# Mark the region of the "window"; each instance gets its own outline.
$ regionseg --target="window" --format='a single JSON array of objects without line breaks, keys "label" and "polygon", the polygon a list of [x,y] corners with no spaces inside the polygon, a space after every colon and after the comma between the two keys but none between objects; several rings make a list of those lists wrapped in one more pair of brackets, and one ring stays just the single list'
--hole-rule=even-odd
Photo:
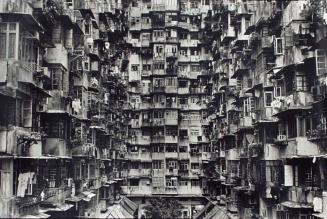
[{"label": "window", "polygon": [[306,76],[302,74],[298,74],[297,76],[296,74],[296,91],[308,91],[307,80]]},{"label": "window", "polygon": [[271,107],[271,103],[273,99],[273,93],[271,92],[265,92],[264,95],[264,101],[265,107]]},{"label": "window", "polygon": [[144,71],[150,71],[151,69],[151,65],[149,64],[143,64],[143,67],[142,67]]},{"label": "window", "polygon": [[163,164],[162,160],[154,160],[152,163],[152,168],[155,169],[162,169],[162,162]]},{"label": "window", "polygon": [[178,131],[177,128],[167,128],[166,131],[166,135],[169,136],[177,136],[178,135]]},{"label": "window", "polygon": [[139,65],[132,65],[131,67],[132,71],[138,71],[138,69]]},{"label": "window", "polygon": [[200,184],[199,180],[191,180],[191,185],[192,187],[196,187],[200,186]]},{"label": "window", "polygon": [[192,170],[197,169],[199,169],[199,163],[191,163],[191,168]]},{"label": "window", "polygon": [[188,162],[181,162],[180,167],[181,170],[188,170]]},{"label": "window", "polygon": [[73,0],[66,0],[66,4],[68,8],[73,7]]},{"label": "window", "polygon": [[297,136],[297,129],[296,124],[296,120],[293,116],[293,118],[291,118],[287,121],[288,125],[288,136],[289,138],[293,138]]},{"label": "window", "polygon": [[167,162],[167,168],[172,169],[177,169],[177,161],[173,160],[171,160]]},{"label": "window", "polygon": [[191,71],[193,72],[200,71],[200,66],[198,65],[191,65]]},{"label": "window", "polygon": [[140,39],[140,33],[134,32],[132,32],[131,35],[132,39],[138,39],[136,40]]},{"label": "window", "polygon": [[30,100],[24,100],[23,103],[23,127],[32,127],[32,101]]},{"label": "window", "polygon": [[185,49],[181,49],[180,51],[180,55],[185,56],[187,56],[187,50]]},{"label": "window", "polygon": [[177,79],[176,81],[177,78],[168,77],[170,78],[166,78],[166,86],[176,86],[177,82]]},{"label": "window", "polygon": [[51,68],[50,70],[49,68],[51,79],[51,88],[49,89],[54,90],[61,90],[63,89],[62,84],[62,71],[58,68]]},{"label": "window", "polygon": [[153,152],[158,152],[156,153],[163,152],[164,152],[164,145],[155,145],[153,148]]},{"label": "window", "polygon": [[318,49],[315,51],[316,55],[316,74],[318,75],[322,75],[327,73],[327,60],[326,51],[322,49]]},{"label": "window", "polygon": [[138,152],[138,147],[136,146],[132,146],[131,148],[131,152]]},{"label": "window", "polygon": [[177,178],[172,178],[174,177],[170,178],[167,178],[166,181],[166,186],[169,187],[176,187],[177,185]]},{"label": "window", "polygon": [[188,181],[180,181],[179,184],[181,186],[188,186]]},{"label": "window", "polygon": [[192,33],[190,36],[191,40],[197,40],[198,38],[198,33]]},{"label": "window", "polygon": [[91,27],[90,22],[91,24],[90,20],[84,20],[84,34],[86,35],[90,35],[91,33]]},{"label": "window", "polygon": [[198,2],[196,1],[191,1],[191,8],[193,9],[198,8]]},{"label": "window", "polygon": [[17,45],[16,47],[18,40],[18,36],[17,31],[18,33],[17,27],[18,27],[17,23],[0,23],[0,58],[4,59],[9,58],[16,58],[16,51]]},{"label": "window", "polygon": [[154,65],[154,69],[157,70],[163,70],[164,68],[164,63],[155,63]]},{"label": "window", "polygon": [[187,65],[179,65],[179,71],[182,72],[186,72],[187,70]]},{"label": "window", "polygon": [[187,36],[188,36],[187,32],[184,32],[180,33],[180,39],[183,40],[187,40]]},{"label": "window", "polygon": [[275,55],[278,55],[283,54],[283,43],[282,38],[275,38],[275,46],[274,50],[275,48],[274,52],[275,50]]},{"label": "window", "polygon": [[274,87],[274,98],[279,97],[283,96],[282,95],[281,87]]},{"label": "window", "polygon": [[191,136],[199,136],[199,130],[197,129],[191,129],[190,132]]},{"label": "window", "polygon": [[191,55],[193,56],[197,56],[199,52],[197,51],[199,50],[191,49]]}]

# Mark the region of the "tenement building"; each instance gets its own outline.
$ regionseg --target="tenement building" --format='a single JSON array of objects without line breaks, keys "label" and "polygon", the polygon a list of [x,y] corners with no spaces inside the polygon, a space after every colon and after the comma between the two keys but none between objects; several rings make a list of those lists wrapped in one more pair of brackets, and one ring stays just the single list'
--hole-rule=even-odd
[{"label": "tenement building", "polygon": [[174,206],[182,218],[209,219],[310,219],[327,218],[327,0],[0,0],[0,218],[148,218],[149,203],[156,197],[173,199],[181,204]]},{"label": "tenement building", "polygon": [[0,167],[0,217],[34,217],[38,218],[57,217],[97,217],[120,197],[119,187],[126,175],[125,152],[127,126],[126,119],[120,109],[127,97],[126,86],[122,77],[127,69],[128,59],[126,55],[124,37],[126,33],[126,3],[120,1],[26,0],[1,0],[0,5]]}]

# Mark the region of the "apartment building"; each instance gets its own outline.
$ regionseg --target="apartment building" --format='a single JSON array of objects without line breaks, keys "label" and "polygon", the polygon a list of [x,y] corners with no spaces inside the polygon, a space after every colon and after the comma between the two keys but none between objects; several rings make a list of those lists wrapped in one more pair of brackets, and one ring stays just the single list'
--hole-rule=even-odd
[{"label": "apartment building", "polygon": [[101,213],[105,214],[108,206],[120,199],[120,185],[126,175],[126,163],[124,159],[126,152],[125,136],[127,131],[127,121],[121,109],[127,97],[126,85],[123,79],[128,61],[123,37],[126,33],[126,15],[124,9],[127,5],[123,1],[71,0],[2,0],[0,4],[0,99],[3,104],[0,110],[0,217],[35,217],[39,218],[58,217],[99,217]]},{"label": "apartment building", "polygon": [[182,196],[201,195],[208,192],[205,171],[210,159],[211,149],[209,135],[206,105],[211,95],[211,84],[210,77],[212,70],[210,48],[204,40],[204,20],[212,5],[211,1],[170,1],[158,0],[156,1],[131,1],[129,8],[129,30],[127,40],[131,47],[131,52],[128,69],[128,80],[129,104],[124,108],[130,119],[128,134],[127,157],[129,161],[128,166],[128,180],[122,190],[129,196],[148,195],[173,195]]},{"label": "apartment building", "polygon": [[231,218],[327,218],[326,195],[326,117],[325,113],[326,99],[326,1],[252,1],[222,0],[213,5],[213,12],[207,20],[214,36],[212,46],[214,72],[212,94],[212,100],[209,105],[211,122],[211,140],[219,176],[213,185],[211,196],[215,196],[219,205],[224,206]]}]

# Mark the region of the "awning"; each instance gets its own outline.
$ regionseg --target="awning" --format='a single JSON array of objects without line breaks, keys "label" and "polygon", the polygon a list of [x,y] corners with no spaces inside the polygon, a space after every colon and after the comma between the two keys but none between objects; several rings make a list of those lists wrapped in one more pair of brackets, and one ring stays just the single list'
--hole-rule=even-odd
[{"label": "awning", "polygon": [[26,84],[32,86],[30,87],[39,93],[43,95],[48,97],[52,97],[49,93],[42,88],[39,87],[33,83],[30,82],[18,81],[18,83]]},{"label": "awning", "polygon": [[287,202],[282,202],[281,204],[286,207],[290,208],[294,208],[298,209],[303,208],[309,209],[314,207],[313,206],[312,204],[300,203],[295,202],[291,201],[285,201]]},{"label": "awning", "polygon": [[131,215],[127,212],[118,204],[119,205],[115,205],[108,208],[108,210],[111,212],[109,213],[107,218],[134,218],[133,215]]},{"label": "awning", "polygon": [[52,216],[47,214],[40,212],[36,214],[24,215],[25,216],[20,216],[20,218],[50,218],[48,217]]},{"label": "awning", "polygon": [[320,218],[325,219],[327,218],[327,212],[322,212],[324,213],[315,213],[311,215],[316,217]]},{"label": "awning", "polygon": [[51,156],[37,156],[39,157],[35,156],[14,156],[14,159],[42,159],[47,160],[51,159],[54,160],[54,159],[58,159],[57,157]]},{"label": "awning", "polygon": [[74,202],[78,202],[84,199],[80,198],[82,197],[72,196],[70,197],[65,199],[65,201]]},{"label": "awning", "polygon": [[215,206],[203,219],[219,218],[220,219],[230,219],[229,214],[228,216],[227,211],[222,208],[218,206]]},{"label": "awning", "polygon": [[205,214],[206,210],[213,205],[211,202],[208,202],[205,206],[194,215],[193,218],[196,218],[194,219],[198,218],[204,214]]},{"label": "awning", "polygon": [[134,214],[138,207],[135,203],[128,199],[129,198],[124,197],[119,203],[120,204],[117,204],[108,208],[109,212],[107,219],[108,218],[134,218]]},{"label": "awning", "polygon": [[73,207],[74,205],[63,203],[65,204],[58,204],[60,203],[56,204],[52,206],[42,206],[41,204],[41,207],[40,212],[42,213],[54,211],[58,212],[61,211],[59,212],[67,211]]},{"label": "awning", "polygon": [[137,204],[136,204],[132,201],[126,197],[124,197],[120,202],[119,204],[131,215],[133,215],[137,209],[138,208]]},{"label": "awning", "polygon": [[84,197],[80,197],[85,201],[87,202],[91,201],[92,198],[96,196],[97,195],[93,193],[88,191],[83,192],[81,193],[85,196]]}]

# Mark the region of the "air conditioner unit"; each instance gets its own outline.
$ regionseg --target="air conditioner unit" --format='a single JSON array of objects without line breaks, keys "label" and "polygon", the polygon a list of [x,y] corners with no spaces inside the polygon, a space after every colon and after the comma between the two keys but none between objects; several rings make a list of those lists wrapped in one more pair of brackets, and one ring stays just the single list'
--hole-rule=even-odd
[{"label": "air conditioner unit", "polygon": [[278,135],[277,138],[278,141],[286,141],[286,135]]}]

